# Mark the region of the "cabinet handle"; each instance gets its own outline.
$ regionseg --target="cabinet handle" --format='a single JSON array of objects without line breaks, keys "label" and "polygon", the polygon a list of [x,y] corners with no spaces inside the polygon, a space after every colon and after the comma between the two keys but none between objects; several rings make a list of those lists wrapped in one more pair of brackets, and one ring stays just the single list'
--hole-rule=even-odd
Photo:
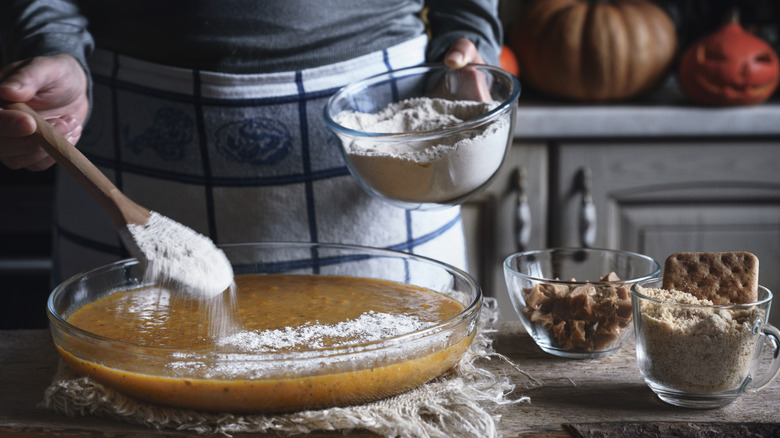
[{"label": "cabinet handle", "polygon": [[595,244],[596,238],[597,218],[597,214],[591,191],[591,171],[587,168],[582,168],[579,173],[579,186],[582,196],[581,200],[579,221],[580,241],[582,247],[591,247]]},{"label": "cabinet handle", "polygon": [[513,172],[512,177],[514,188],[516,192],[515,219],[514,223],[517,251],[525,251],[528,247],[530,240],[532,225],[531,213],[526,190],[527,181],[526,170],[522,167],[516,167]]}]

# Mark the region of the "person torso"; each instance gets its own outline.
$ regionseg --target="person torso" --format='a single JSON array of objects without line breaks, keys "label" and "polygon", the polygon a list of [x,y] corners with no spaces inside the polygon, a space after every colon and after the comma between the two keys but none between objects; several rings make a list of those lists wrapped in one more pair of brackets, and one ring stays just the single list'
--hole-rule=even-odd
[{"label": "person torso", "polygon": [[89,27],[99,46],[121,53],[168,65],[229,73],[264,73],[308,68],[337,62],[376,51],[408,40],[424,32],[425,26],[420,15],[424,5],[424,0],[363,0],[359,2],[344,0],[150,0],[80,0],[81,7],[89,22]]}]

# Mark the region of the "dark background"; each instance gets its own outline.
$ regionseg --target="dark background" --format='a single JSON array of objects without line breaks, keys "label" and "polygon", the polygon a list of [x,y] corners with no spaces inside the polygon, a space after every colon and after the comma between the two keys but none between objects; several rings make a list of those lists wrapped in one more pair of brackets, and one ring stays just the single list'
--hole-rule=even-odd
[{"label": "dark background", "polygon": [[740,14],[740,21],[745,28],[765,39],[777,49],[778,35],[780,2],[776,0],[655,0],[654,2],[665,9],[669,13],[676,25],[681,48],[685,47],[696,39],[714,31],[727,19],[730,10],[737,8]]}]

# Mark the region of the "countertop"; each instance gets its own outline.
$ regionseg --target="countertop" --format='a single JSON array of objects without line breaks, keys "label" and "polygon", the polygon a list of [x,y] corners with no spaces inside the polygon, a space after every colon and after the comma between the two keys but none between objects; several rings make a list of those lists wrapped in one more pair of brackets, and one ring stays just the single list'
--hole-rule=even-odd
[{"label": "countertop", "polygon": [[776,95],[763,103],[751,106],[729,107],[709,107],[695,104],[682,95],[673,77],[648,96],[633,100],[604,103],[580,103],[546,98],[531,90],[521,89],[515,128],[515,139],[577,139],[623,137],[758,137],[780,136],[780,95]]},{"label": "countertop", "polygon": [[[524,331],[519,322],[502,322],[493,336],[496,350],[510,359],[516,368],[501,360],[491,360],[484,365],[497,373],[508,374],[517,387],[512,397],[529,396],[531,401],[498,407],[495,412],[502,416],[497,426],[504,437],[537,437],[620,436],[745,436],[780,436],[780,381],[775,381],[761,393],[745,395],[727,407],[707,410],[693,410],[674,407],[659,401],[644,383],[637,369],[633,344],[627,345],[614,355],[602,359],[574,360],[560,358],[543,353]],[[0,437],[38,438],[56,436],[61,438],[112,437],[134,438],[162,436],[171,437],[190,436],[185,433],[174,431],[159,432],[144,427],[101,418],[83,417],[72,418],[56,414],[39,406],[44,392],[57,368],[58,358],[47,330],[0,330],[0,380],[2,387],[0,398]],[[313,433],[311,437],[345,437],[342,433]],[[277,436],[238,433],[238,437]],[[349,437],[368,437],[373,435],[354,433]],[[531,384],[528,375],[540,384]]]}]

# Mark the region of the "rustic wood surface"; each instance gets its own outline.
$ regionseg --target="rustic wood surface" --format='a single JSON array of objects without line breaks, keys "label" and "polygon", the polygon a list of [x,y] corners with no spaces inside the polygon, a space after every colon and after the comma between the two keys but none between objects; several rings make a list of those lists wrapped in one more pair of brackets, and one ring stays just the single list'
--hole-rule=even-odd
[{"label": "rustic wood surface", "polygon": [[[761,393],[744,395],[730,406],[718,409],[694,410],[674,407],[659,401],[644,383],[637,368],[632,343],[608,358],[585,360],[562,359],[542,352],[515,321],[500,324],[498,332],[494,335],[496,350],[511,360],[514,366],[505,361],[494,359],[486,364],[495,372],[507,374],[518,387],[512,397],[528,396],[531,400],[498,407],[496,413],[501,415],[499,428],[504,437],[537,437],[682,436],[745,436],[780,436],[780,381],[775,381]],[[192,435],[174,431],[153,431],[143,427],[100,418],[86,417],[71,418],[57,414],[40,407],[44,390],[51,381],[59,361],[47,330],[0,331],[0,437],[10,436],[22,438],[55,437],[65,438],[110,437],[134,438],[158,436],[177,437]],[[312,437],[344,437],[343,433],[316,433]],[[363,433],[352,433],[350,437],[375,436]],[[260,434],[238,434],[242,437],[267,436]]]},{"label": "rustic wood surface", "polygon": [[[776,380],[766,389],[756,394],[746,394],[730,405],[719,409],[698,410],[675,407],[660,401],[645,384],[637,367],[633,342],[624,346],[619,352],[605,358],[586,360],[570,360],[546,354],[534,344],[518,323],[504,323],[495,337],[496,350],[505,355],[518,367],[541,382],[541,386],[522,389],[523,380],[516,371],[514,374],[519,393],[530,397],[530,403],[502,407],[497,410],[502,416],[500,427],[506,437],[535,436],[544,432],[568,431],[563,436],[639,437],[643,436],[741,436],[732,432],[731,425],[747,431],[775,430],[779,434],[754,436],[780,436],[780,380]],[[665,424],[667,432],[654,434],[647,426],[658,427]],[[712,426],[718,427],[719,422],[723,434],[712,435]],[[710,430],[709,435],[692,432],[698,428],[702,431]],[[672,430],[682,432],[675,435]]]}]

